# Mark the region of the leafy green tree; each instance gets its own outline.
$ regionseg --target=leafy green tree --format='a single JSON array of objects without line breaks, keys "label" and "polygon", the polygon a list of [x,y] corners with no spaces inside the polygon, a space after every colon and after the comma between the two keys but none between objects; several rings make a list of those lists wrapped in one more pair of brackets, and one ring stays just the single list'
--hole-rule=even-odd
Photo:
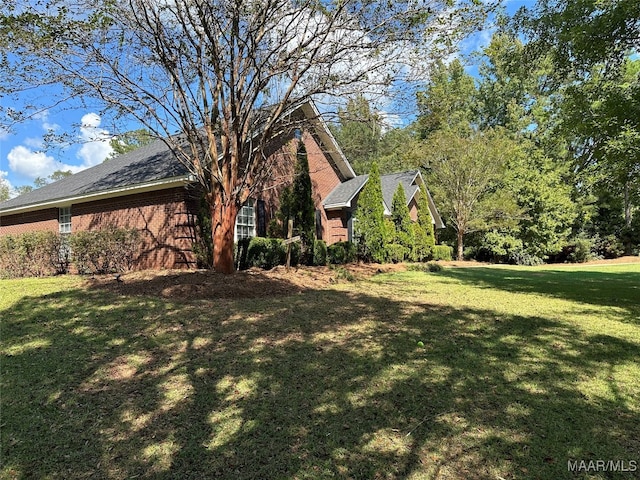
[{"label": "leafy green tree", "polygon": [[113,152],[109,158],[114,158],[125,153],[135,150],[152,142],[154,139],[152,132],[147,129],[137,129],[115,136],[110,142]]},{"label": "leafy green tree", "polygon": [[339,125],[332,128],[333,132],[341,148],[357,173],[362,174],[368,171],[373,159],[377,155],[382,135],[382,128],[379,116],[371,110],[370,104],[361,94],[348,100],[345,108],[338,110]]},{"label": "leafy green tree", "polygon": [[640,37],[640,3],[636,0],[546,0],[537,2],[534,8],[522,8],[515,17],[513,26],[528,37],[528,49],[534,58],[538,56],[551,54],[558,73],[563,80],[569,72],[575,72],[581,75],[589,75],[593,65],[606,64],[607,70],[614,71],[622,64],[630,51],[637,48]]},{"label": "leafy green tree", "polygon": [[0,178],[0,202],[8,200],[10,197],[10,189],[9,185],[4,179]]},{"label": "leafy green tree", "polygon": [[424,91],[418,92],[417,99],[419,115],[415,128],[420,138],[426,138],[432,133],[445,129],[460,129],[468,133],[473,129],[476,117],[476,87],[473,77],[466,73],[460,60],[456,59],[448,65],[440,62],[431,73],[430,80]]},{"label": "leafy green tree", "polygon": [[542,259],[560,252],[571,235],[578,210],[573,198],[574,187],[566,179],[571,177],[566,164],[556,162],[546,156],[529,141],[521,141],[519,147],[512,149],[512,153],[508,158],[502,183],[503,189],[513,196],[520,210],[516,224],[505,231],[522,241],[523,249],[529,254]]},{"label": "leafy green tree", "polygon": [[360,254],[365,260],[378,262],[381,263],[385,261],[385,230],[384,207],[380,175],[377,163],[373,162],[369,175],[368,180],[361,192],[358,199],[358,206],[356,214],[356,235],[358,239]]},{"label": "leafy green tree", "polygon": [[[640,204],[640,60],[629,60],[624,63],[620,78],[605,78],[602,68],[595,68],[591,77],[585,81],[568,86],[565,100],[562,106],[562,132],[571,142],[573,149],[574,167],[583,188],[591,188],[591,192],[603,194],[607,197],[613,194],[618,196],[622,208],[611,217],[601,219],[604,223],[617,224],[617,218],[624,218],[624,225],[616,235],[628,237],[632,226],[634,213]],[[626,252],[631,253],[632,243],[627,237]],[[595,225],[594,231],[602,231],[604,227]]]},{"label": "leafy green tree", "polygon": [[514,147],[514,142],[500,130],[490,130],[466,136],[452,130],[443,130],[432,134],[428,142],[430,174],[430,184],[442,207],[443,212],[448,218],[456,233],[457,251],[458,261],[463,259],[465,235],[473,231],[484,230],[513,221],[513,217],[517,209],[514,198],[503,190],[496,191],[496,187],[504,175],[505,167]]}]

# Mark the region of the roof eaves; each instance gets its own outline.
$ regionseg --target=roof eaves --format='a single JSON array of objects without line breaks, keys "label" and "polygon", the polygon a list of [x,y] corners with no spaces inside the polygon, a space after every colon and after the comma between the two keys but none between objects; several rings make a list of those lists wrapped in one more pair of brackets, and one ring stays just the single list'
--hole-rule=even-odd
[{"label": "roof eaves", "polygon": [[10,215],[43,209],[82,203],[109,198],[113,198],[126,195],[134,194],[166,189],[187,184],[192,180],[190,174],[181,176],[169,178],[111,189],[72,196],[66,196],[35,203],[13,207],[4,210],[0,210],[0,215]]}]

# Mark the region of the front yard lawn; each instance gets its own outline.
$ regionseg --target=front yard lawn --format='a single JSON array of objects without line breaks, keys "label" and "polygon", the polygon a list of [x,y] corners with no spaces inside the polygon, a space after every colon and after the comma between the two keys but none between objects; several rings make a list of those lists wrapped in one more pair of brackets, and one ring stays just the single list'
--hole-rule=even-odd
[{"label": "front yard lawn", "polygon": [[[485,479],[640,478],[640,265],[614,266],[521,268],[507,267],[445,269],[437,273],[407,272],[385,273],[361,280],[259,298],[199,296],[177,300],[149,294],[142,287],[137,294],[74,277],[0,281],[0,413],[0,479],[69,479],[334,478]],[[570,472],[568,466],[589,467],[589,461],[612,461],[603,468]],[[273,292],[289,292],[278,279]]]}]

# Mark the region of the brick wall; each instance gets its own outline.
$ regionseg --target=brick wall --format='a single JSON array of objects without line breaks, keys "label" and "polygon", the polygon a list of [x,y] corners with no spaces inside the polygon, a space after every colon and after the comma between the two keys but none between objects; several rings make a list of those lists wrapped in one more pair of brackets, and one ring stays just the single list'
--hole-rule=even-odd
[{"label": "brick wall", "polygon": [[415,222],[418,218],[418,205],[416,199],[417,196],[414,196],[410,202],[409,201],[408,207],[411,220]]},{"label": "brick wall", "polygon": [[308,155],[310,173],[313,189],[313,197],[316,210],[321,212],[321,227],[322,239],[329,245],[346,238],[346,226],[342,227],[342,222],[335,221],[335,218],[330,219],[327,212],[323,208],[322,202],[335,187],[341,183],[338,175],[329,161],[326,153],[321,148],[311,134],[305,133],[303,139]]},{"label": "brick wall", "polygon": [[[328,156],[311,134],[304,132],[302,138],[306,148],[312,187],[312,195],[316,210],[320,212],[321,218],[321,238],[329,244],[337,242],[336,238],[342,238],[346,233],[346,227],[342,227],[340,222],[334,219],[330,221],[323,207],[322,202],[326,197],[340,182],[339,176],[329,161]],[[259,194],[259,198],[265,201],[267,217],[267,222],[274,217],[279,207],[279,198],[283,188],[292,184],[296,160],[297,140],[291,140],[273,154],[270,160],[272,174],[263,191]],[[339,232],[333,232],[333,228],[338,228]]]},{"label": "brick wall", "polygon": [[327,215],[328,235],[325,239],[328,245],[338,242],[348,240],[348,228],[346,216],[346,211],[342,210],[333,210],[326,212]]},{"label": "brick wall", "polygon": [[[137,229],[140,233],[140,246],[138,260],[133,268],[139,269],[156,268],[186,268],[195,266],[195,259],[192,252],[192,246],[194,238],[195,204],[189,197],[183,187],[125,196],[71,205],[72,221],[72,232],[98,229],[108,225]],[[58,231],[58,208],[1,217],[0,234],[17,234],[33,231],[47,230]]]},{"label": "brick wall", "polygon": [[47,208],[49,209],[4,216],[0,217],[0,235],[17,235],[33,231],[49,231],[58,232],[58,222],[59,212],[58,208]]},{"label": "brick wall", "polygon": [[136,268],[186,268],[195,266],[195,260],[191,249],[194,239],[195,211],[183,188],[175,188],[161,191],[138,194],[106,200],[85,203],[72,206],[72,231],[90,230],[97,229],[104,225],[113,225],[117,227],[134,228],[140,232],[141,244]]}]

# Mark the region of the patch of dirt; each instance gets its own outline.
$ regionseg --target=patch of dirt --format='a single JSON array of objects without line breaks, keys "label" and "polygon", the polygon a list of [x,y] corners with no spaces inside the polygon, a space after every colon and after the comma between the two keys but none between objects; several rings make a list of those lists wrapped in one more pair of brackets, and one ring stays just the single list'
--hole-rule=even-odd
[{"label": "patch of dirt", "polygon": [[[331,267],[293,267],[288,270],[282,266],[267,271],[255,268],[226,275],[207,270],[151,270],[127,273],[120,276],[118,281],[114,275],[104,275],[89,277],[86,281],[88,288],[98,288],[125,295],[139,295],[169,298],[174,300],[254,298],[291,295],[309,290],[317,290],[336,283],[348,283],[350,278],[357,281],[382,273],[407,270],[405,264],[359,264]],[[632,263],[640,263],[640,257],[623,257],[613,260],[601,260],[580,264],[557,264],[553,266],[572,265],[598,265]],[[484,267],[490,264],[472,261],[437,262],[447,268]]]},{"label": "patch of dirt", "polygon": [[380,273],[406,270],[405,265],[354,264],[335,267],[293,267],[288,270],[282,266],[267,271],[255,268],[226,275],[207,270],[170,270],[130,272],[120,275],[117,280],[115,275],[98,275],[87,278],[86,283],[89,288],[98,288],[125,295],[141,295],[168,298],[176,300],[227,298],[254,298],[289,295],[308,290],[320,289],[332,284],[349,282],[348,277],[357,280],[367,278]]}]

